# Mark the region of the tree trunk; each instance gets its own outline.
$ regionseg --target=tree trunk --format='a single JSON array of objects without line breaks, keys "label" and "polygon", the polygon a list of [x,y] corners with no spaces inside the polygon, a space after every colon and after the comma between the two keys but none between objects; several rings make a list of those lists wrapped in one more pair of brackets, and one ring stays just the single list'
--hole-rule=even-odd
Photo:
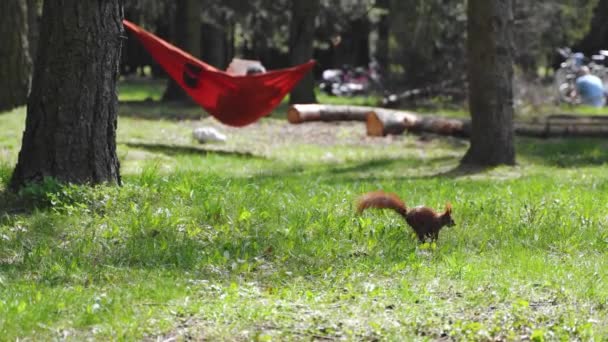
[{"label": "tree trunk", "polygon": [[376,3],[376,7],[382,11],[380,18],[377,24],[377,40],[375,52],[375,58],[383,72],[383,76],[387,76],[386,73],[389,69],[389,59],[390,19],[390,0],[378,0]]},{"label": "tree trunk", "polygon": [[472,126],[471,145],[461,163],[483,165],[515,164],[515,151],[513,137],[513,93],[512,89],[513,71],[513,57],[511,33],[513,21],[512,0],[469,0],[467,9],[468,21],[468,39],[467,43],[468,55],[469,103],[472,119]]},{"label": "tree trunk", "polygon": [[[174,19],[175,30],[173,40],[175,45],[196,57],[200,57],[201,53],[201,22],[200,18],[201,12],[201,0],[179,0],[175,2],[177,7]],[[179,85],[170,79],[168,83],[167,87],[163,96],[163,101],[189,101],[189,97]]]},{"label": "tree trunk", "polygon": [[371,29],[371,25],[367,16],[362,17],[351,21],[351,33],[353,49],[354,59],[353,65],[356,67],[360,66],[367,67],[370,61],[370,51],[369,47],[370,45],[369,36]]},{"label": "tree trunk", "polygon": [[201,54],[202,60],[215,67],[222,70],[226,69],[229,63],[228,58],[228,36],[224,18],[218,18],[218,23],[201,23]]},{"label": "tree trunk", "polygon": [[[290,63],[292,66],[309,61],[313,56],[313,47],[315,28],[315,23],[320,7],[320,0],[298,0],[292,2],[289,43]],[[316,98],[314,91],[314,80],[313,73],[308,73],[291,92],[290,99],[290,104],[305,103],[316,103]]]},{"label": "tree trunk", "polygon": [[122,23],[123,16],[121,0],[90,1],[74,0],[47,1],[44,4],[38,55],[34,71],[31,95],[29,99],[25,130],[17,164],[11,182],[11,188],[16,191],[28,182],[40,182],[46,177],[53,177],[59,181],[82,184],[111,183],[120,183],[119,162],[116,154],[117,98],[116,84],[118,75],[123,28]]},{"label": "tree trunk", "polygon": [[594,12],[593,18],[591,23],[591,27],[586,36],[574,47],[574,51],[580,51],[588,55],[594,54],[599,51],[597,50],[606,49],[608,40],[608,25],[606,24],[608,19],[608,0],[599,0]]},{"label": "tree trunk", "polygon": [[25,0],[2,0],[0,3],[0,37],[3,39],[0,43],[0,111],[8,110],[26,103],[30,85],[30,79],[32,67],[32,62],[29,49],[28,38],[28,22],[27,5]]},{"label": "tree trunk", "polygon": [[40,31],[40,26],[39,24],[41,15],[42,7],[42,0],[27,0],[28,14],[28,36],[29,52],[33,62],[36,57]]}]

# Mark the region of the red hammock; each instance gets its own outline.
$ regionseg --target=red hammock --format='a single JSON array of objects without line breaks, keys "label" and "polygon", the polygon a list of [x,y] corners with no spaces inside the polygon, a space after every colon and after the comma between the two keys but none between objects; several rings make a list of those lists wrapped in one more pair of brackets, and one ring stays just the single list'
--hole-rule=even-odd
[{"label": "red hammock", "polygon": [[234,76],[213,67],[199,60],[129,21],[123,20],[124,26],[136,35],[138,39],[152,56],[178,85],[182,87],[191,98],[215,118],[226,125],[237,126],[244,126],[252,123],[269,114],[291,90],[313,67],[315,62],[311,61],[291,68],[271,71],[265,73],[245,76]]}]

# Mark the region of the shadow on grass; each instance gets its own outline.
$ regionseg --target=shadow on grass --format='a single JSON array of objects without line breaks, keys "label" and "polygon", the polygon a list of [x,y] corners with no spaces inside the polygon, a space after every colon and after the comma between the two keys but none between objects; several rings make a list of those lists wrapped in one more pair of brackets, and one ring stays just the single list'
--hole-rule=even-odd
[{"label": "shadow on grass", "polygon": [[267,159],[266,157],[253,154],[249,152],[245,152],[221,150],[208,149],[189,146],[178,145],[162,144],[138,143],[122,143],[127,146],[133,148],[143,149],[152,152],[161,153],[166,155],[173,156],[181,154],[210,155],[210,154],[224,156],[232,156],[245,158],[262,159]]},{"label": "shadow on grass", "polygon": [[485,172],[491,169],[491,167],[474,165],[462,164],[458,164],[455,168],[442,172],[428,176],[422,177],[423,178],[452,178],[456,179],[457,178],[469,176]]},{"label": "shadow on grass", "polygon": [[[429,169],[439,167],[447,163],[455,163],[460,158],[452,156],[442,156],[423,160],[417,159],[397,159],[387,158],[371,160],[343,167],[331,167],[327,172],[335,175],[351,173],[372,172],[382,172],[392,168],[402,166],[403,169],[411,168],[423,165]],[[439,177],[456,178],[484,171],[487,169],[481,167],[459,166],[451,170],[434,174],[415,176],[407,176],[407,178],[417,179],[424,178],[435,178]]]},{"label": "shadow on grass", "polygon": [[[307,167],[303,165],[296,165],[245,177],[250,180],[265,181],[280,178],[298,178],[305,177],[319,180],[323,183],[330,184],[344,184],[362,182],[403,181],[411,180],[454,179],[484,172],[490,169],[484,167],[462,166],[458,164],[460,157],[454,156],[441,156],[422,160],[418,159],[400,158],[380,158],[361,162],[337,163],[332,163]],[[446,171],[435,172],[439,169]]]},{"label": "shadow on grass", "polygon": [[[171,121],[200,120],[209,117],[209,114],[201,107],[197,104],[191,101],[183,102],[172,102],[158,101],[149,99],[147,100],[121,101],[119,104],[118,115],[124,117],[151,120],[167,120]],[[285,100],[266,117],[277,119],[285,119],[287,115],[288,103]]]},{"label": "shadow on grass", "polygon": [[2,222],[2,218],[9,215],[24,213],[31,211],[31,207],[27,205],[26,201],[19,199],[17,195],[7,190],[0,190],[0,223]]},{"label": "shadow on grass", "polygon": [[522,139],[519,140],[517,153],[519,157],[525,158],[540,164],[562,168],[571,168],[602,165],[608,163],[608,144],[607,140],[587,138],[567,138],[540,140],[538,139]]}]

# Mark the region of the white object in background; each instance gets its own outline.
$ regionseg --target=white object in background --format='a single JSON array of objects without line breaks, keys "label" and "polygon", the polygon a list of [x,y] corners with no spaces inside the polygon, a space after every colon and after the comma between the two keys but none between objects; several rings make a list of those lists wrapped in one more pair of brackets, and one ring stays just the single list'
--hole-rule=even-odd
[{"label": "white object in background", "polygon": [[200,143],[213,142],[225,142],[227,138],[226,136],[214,128],[210,127],[200,127],[194,129],[193,133],[193,137]]},{"label": "white object in background", "polygon": [[242,76],[250,74],[261,73],[267,72],[266,70],[260,61],[254,60],[250,60],[235,58],[234,57],[227,69],[227,73],[236,76]]}]

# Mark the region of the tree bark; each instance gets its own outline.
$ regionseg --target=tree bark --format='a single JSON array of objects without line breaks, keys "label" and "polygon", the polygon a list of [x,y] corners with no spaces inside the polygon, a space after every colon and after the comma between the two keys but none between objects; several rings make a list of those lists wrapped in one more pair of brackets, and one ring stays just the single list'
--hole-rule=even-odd
[{"label": "tree bark", "polygon": [[18,106],[24,105],[27,101],[28,93],[30,89],[30,79],[32,67],[32,60],[30,54],[28,40],[28,15],[27,4],[25,0],[2,0],[0,3],[0,36],[3,40],[0,44],[0,111],[8,110]]},{"label": "tree bark", "polygon": [[[176,12],[174,18],[174,22],[175,28],[173,40],[175,45],[196,57],[201,57],[201,22],[200,18],[201,12],[201,0],[176,0]],[[185,91],[178,86],[173,80],[169,79],[167,87],[163,96],[163,101],[189,101],[189,98]]]},{"label": "tree bark", "polygon": [[513,22],[512,0],[469,0],[467,9],[468,21],[468,39],[467,43],[468,57],[469,103],[472,119],[472,126],[471,145],[461,163],[491,166],[503,164],[511,165],[515,164],[515,150],[513,138],[513,93],[512,89],[513,69],[513,54],[511,33]]},{"label": "tree bark", "polygon": [[[315,21],[320,8],[320,0],[297,0],[292,2],[289,43],[290,65],[295,65],[307,62],[313,57],[313,47],[315,28]],[[314,91],[314,78],[312,73],[308,73],[291,92],[290,99],[290,104],[316,103],[316,97]]]},{"label": "tree bark", "polygon": [[31,95],[28,102],[26,125],[18,160],[11,182],[11,189],[17,190],[29,182],[40,182],[46,177],[53,177],[59,181],[79,184],[120,183],[119,162],[116,154],[117,98],[116,84],[118,75],[122,38],[124,34],[122,23],[122,0],[87,1],[77,0],[46,0],[44,5],[38,56],[34,70]]}]

